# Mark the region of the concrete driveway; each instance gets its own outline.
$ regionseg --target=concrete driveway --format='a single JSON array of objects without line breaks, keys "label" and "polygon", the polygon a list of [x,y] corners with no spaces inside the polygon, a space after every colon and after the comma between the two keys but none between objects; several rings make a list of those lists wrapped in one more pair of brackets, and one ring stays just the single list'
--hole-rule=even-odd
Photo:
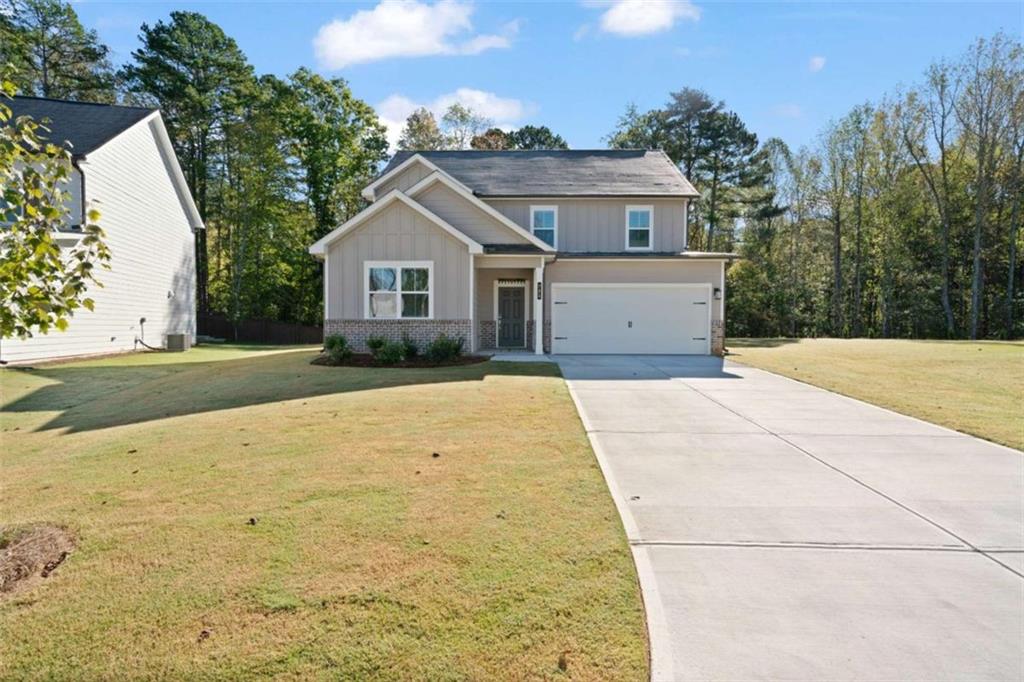
[{"label": "concrete driveway", "polygon": [[656,680],[720,679],[893,680],[985,679],[1020,680],[1024,675],[1024,454],[752,368],[707,357],[558,356],[620,512],[637,563],[651,632],[653,676]]}]

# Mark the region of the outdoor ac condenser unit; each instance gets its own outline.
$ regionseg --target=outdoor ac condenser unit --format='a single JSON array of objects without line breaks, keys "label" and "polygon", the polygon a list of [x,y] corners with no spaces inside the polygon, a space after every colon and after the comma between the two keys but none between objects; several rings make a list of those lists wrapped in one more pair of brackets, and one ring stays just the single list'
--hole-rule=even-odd
[{"label": "outdoor ac condenser unit", "polygon": [[166,348],[168,351],[181,352],[189,350],[191,343],[191,338],[189,334],[168,334],[166,340]]}]

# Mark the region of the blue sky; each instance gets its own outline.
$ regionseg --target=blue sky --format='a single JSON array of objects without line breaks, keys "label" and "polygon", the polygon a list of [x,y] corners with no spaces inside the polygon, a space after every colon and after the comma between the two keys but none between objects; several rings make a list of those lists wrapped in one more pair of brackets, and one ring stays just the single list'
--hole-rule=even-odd
[{"label": "blue sky", "polygon": [[702,88],[740,114],[761,139],[777,135],[793,146],[810,143],[829,120],[840,116],[855,105],[916,81],[932,60],[959,55],[974,39],[1001,30],[1018,35],[1024,34],[1024,2],[865,3],[773,3],[630,0],[541,3],[389,0],[365,3],[297,2],[79,2],[74,5],[85,25],[96,29],[122,63],[138,45],[138,25],[165,19],[174,8],[202,12],[236,40],[258,72],[284,75],[303,65],[328,75],[347,78],[356,95],[378,108],[382,118],[397,125],[416,104],[441,109],[451,101],[464,101],[504,126],[544,124],[565,137],[573,148],[605,147],[603,140],[629,101],[645,109],[662,105],[670,91],[686,86]]}]

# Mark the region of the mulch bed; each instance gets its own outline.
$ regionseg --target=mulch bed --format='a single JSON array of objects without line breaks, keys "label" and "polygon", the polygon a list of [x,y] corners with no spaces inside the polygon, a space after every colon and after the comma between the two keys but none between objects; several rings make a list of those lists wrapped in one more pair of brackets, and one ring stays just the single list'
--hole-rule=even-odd
[{"label": "mulch bed", "polygon": [[327,354],[321,354],[312,360],[310,364],[329,366],[360,367],[411,368],[433,368],[468,365],[477,364],[489,360],[489,356],[473,355],[462,355],[454,359],[442,362],[435,362],[422,357],[408,359],[398,363],[386,365],[380,365],[375,362],[371,354],[357,353],[348,360],[339,364],[333,363]]},{"label": "mulch bed", "polygon": [[17,528],[0,528],[0,594],[20,591],[46,578],[62,564],[74,547],[74,540],[66,530],[57,526],[41,525],[34,525]]}]

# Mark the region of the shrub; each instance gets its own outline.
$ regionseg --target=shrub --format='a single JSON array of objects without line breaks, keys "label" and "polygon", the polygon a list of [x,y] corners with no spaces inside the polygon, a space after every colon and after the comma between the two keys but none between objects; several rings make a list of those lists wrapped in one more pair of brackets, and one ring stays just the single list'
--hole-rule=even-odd
[{"label": "shrub", "polygon": [[463,338],[454,339],[444,334],[442,334],[429,344],[425,352],[426,357],[433,362],[444,362],[452,360],[460,356],[463,350],[464,342]]},{"label": "shrub", "polygon": [[405,347],[401,342],[385,341],[382,345],[378,345],[373,351],[373,357],[376,364],[385,365],[390,365],[398,363],[405,359]]},{"label": "shrub", "polygon": [[401,343],[404,349],[404,358],[409,359],[417,357],[419,350],[417,345],[407,334],[402,337]]},{"label": "shrub", "polygon": [[339,364],[350,359],[353,352],[347,340],[343,335],[336,334],[326,336],[324,343],[324,347],[327,354],[333,363]]},{"label": "shrub", "polygon": [[371,337],[366,340],[366,344],[370,351],[374,354],[387,343],[386,339],[382,337]]}]

